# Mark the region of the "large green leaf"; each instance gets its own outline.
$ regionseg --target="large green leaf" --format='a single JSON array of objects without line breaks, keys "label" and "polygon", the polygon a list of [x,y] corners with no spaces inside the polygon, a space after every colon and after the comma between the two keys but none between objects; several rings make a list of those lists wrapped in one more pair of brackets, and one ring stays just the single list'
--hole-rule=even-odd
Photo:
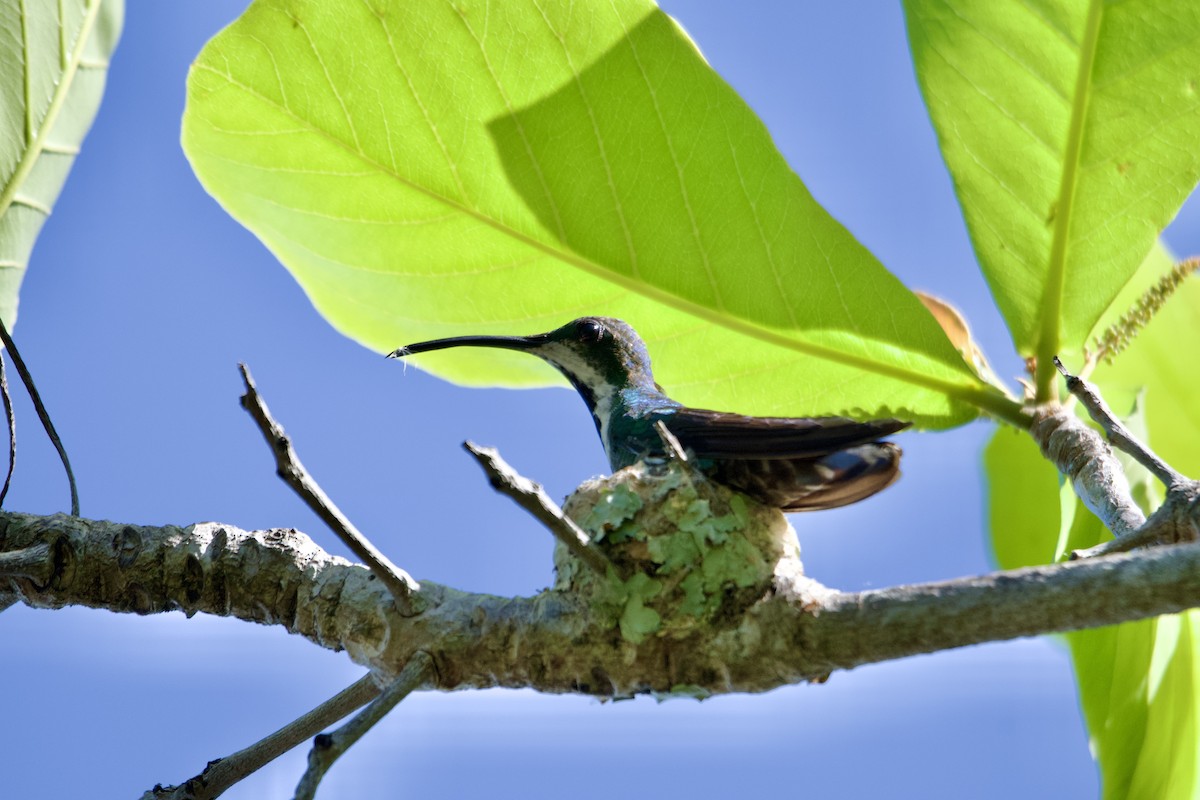
[{"label": "large green leaf", "polygon": [[[350,336],[382,352],[414,339],[468,333],[537,333],[586,313],[624,317],[647,338],[661,382],[681,401],[763,414],[846,413],[900,416],[938,427],[963,421],[982,406],[1004,414],[1013,406],[973,375],[921,304],[812,198],[775,148],[761,122],[708,66],[681,29],[646,0],[588,3],[256,0],[241,18],[207,45],[192,69],[183,128],[183,145],[203,185],[289,267],[323,315]],[[464,350],[436,354],[418,362],[424,369],[469,384],[540,385],[560,380],[540,362],[518,354]]]},{"label": "large green leaf", "polygon": [[[1088,725],[1092,751],[1100,765],[1105,798],[1190,799],[1198,792],[1196,769],[1200,748],[1196,727],[1199,709],[1196,648],[1200,613],[1187,613],[1068,634],[1065,638],[1071,650],[1083,712]],[[999,428],[985,451],[992,542],[1000,567],[1011,568],[1056,560],[1070,549],[1091,546],[1108,536],[1098,521],[1073,494],[1069,486],[1058,489],[1055,472],[1026,433]],[[1135,494],[1145,497],[1153,492],[1135,484]],[[1144,482],[1150,477],[1142,471],[1136,478]]]},{"label": "large green leaf", "polygon": [[1109,307],[1100,317],[1087,338],[1089,349],[1096,349],[1108,329],[1117,325],[1121,317],[1131,310],[1145,292],[1160,281],[1174,267],[1175,257],[1166,247],[1163,242],[1159,240],[1130,280],[1125,284]]},{"label": "large green leaf", "polygon": [[1101,769],[1105,799],[1192,800],[1199,791],[1196,768],[1200,754],[1196,726],[1198,685],[1196,648],[1200,631],[1200,616],[1194,611],[1105,628],[1077,632],[1068,635],[1083,710],[1089,729],[1091,748]]},{"label": "large green leaf", "polygon": [[1080,347],[1092,326],[1132,275],[1200,177],[1200,5],[1191,0],[1040,0],[1022,3],[983,3],[966,0],[906,0],[909,33],[917,74],[983,270],[1021,353],[1038,356],[1038,392],[1045,397],[1054,378],[1050,356]]},{"label": "large green leaf", "polygon": [[15,321],[19,289],[36,236],[53,206],[101,100],[109,58],[117,43],[123,17],[123,0],[0,0],[0,147],[0,315],[10,327]]},{"label": "large green leaf", "polygon": [[[1200,679],[1197,646],[1200,641],[1200,612],[1186,613],[1067,635],[1093,751],[1100,765],[1106,798],[1194,798],[1200,791],[1196,766],[1200,761]],[[1200,376],[1179,353],[1190,352],[1200,340],[1200,281],[1191,278],[1113,366],[1102,366],[1095,375],[1107,399],[1119,410],[1133,409],[1126,425],[1138,436],[1146,439],[1180,469],[1195,475],[1200,468],[1200,409],[1193,399],[1200,395]],[[1109,535],[1066,486],[1056,490],[1055,473],[1026,434],[1002,429],[996,432],[985,453],[993,547],[1000,565],[1007,568],[1056,560],[1070,549],[1092,546]],[[1121,456],[1136,499],[1150,509],[1161,499],[1161,489],[1145,469]],[[1146,285],[1163,272],[1162,250],[1145,264],[1137,283]]]},{"label": "large green leaf", "polygon": [[[1074,633],[1066,637],[1071,649],[1082,707],[1088,725],[1091,748],[1101,768],[1105,798],[1152,798],[1156,800],[1190,800],[1200,793],[1197,770],[1200,745],[1196,721],[1200,716],[1200,677],[1197,653],[1200,613],[1194,611],[1116,626]],[[1097,519],[1078,502],[1067,548],[1090,547],[1109,537]],[[1148,471],[1122,454],[1121,458],[1135,496],[1147,509],[1161,501],[1161,490]],[[1126,423],[1135,436],[1147,438],[1146,409],[1139,399]]]},{"label": "large green leaf", "polygon": [[1061,482],[1054,466],[1041,456],[1035,443],[1025,431],[999,426],[985,448],[983,460],[988,490],[987,515],[994,557],[999,566],[1006,569],[1049,563],[1055,560],[1059,531],[1065,514],[1060,511]]}]

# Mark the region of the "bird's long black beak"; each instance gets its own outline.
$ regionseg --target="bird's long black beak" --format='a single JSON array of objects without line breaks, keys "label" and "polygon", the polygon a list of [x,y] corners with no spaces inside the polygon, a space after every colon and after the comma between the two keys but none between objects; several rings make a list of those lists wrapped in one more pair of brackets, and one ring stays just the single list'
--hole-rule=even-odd
[{"label": "bird's long black beak", "polygon": [[388,358],[401,358],[411,355],[437,350],[464,346],[497,348],[515,350],[532,350],[545,341],[545,334],[532,336],[466,336],[438,339],[412,344],[398,348],[387,355]]}]

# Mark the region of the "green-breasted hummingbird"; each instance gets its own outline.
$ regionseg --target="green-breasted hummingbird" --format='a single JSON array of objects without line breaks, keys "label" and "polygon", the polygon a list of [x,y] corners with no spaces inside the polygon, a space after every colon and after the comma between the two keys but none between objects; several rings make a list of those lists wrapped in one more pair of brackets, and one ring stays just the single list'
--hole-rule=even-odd
[{"label": "green-breasted hummingbird", "polygon": [[660,420],[706,475],[763,503],[788,511],[818,510],[846,505],[873,495],[891,484],[899,475],[900,447],[879,439],[909,426],[898,420],[857,421],[840,417],[794,418],[756,417],[687,407],[669,398],[655,382],[646,346],[633,328],[619,319],[586,316],[547,333],[528,336],[466,336],[432,340],[399,348],[388,355],[397,358],[451,347],[468,346],[503,348],[531,353],[554,366],[570,381],[590,409],[613,471],[632,465],[645,457],[664,457],[667,450],[654,424]]}]

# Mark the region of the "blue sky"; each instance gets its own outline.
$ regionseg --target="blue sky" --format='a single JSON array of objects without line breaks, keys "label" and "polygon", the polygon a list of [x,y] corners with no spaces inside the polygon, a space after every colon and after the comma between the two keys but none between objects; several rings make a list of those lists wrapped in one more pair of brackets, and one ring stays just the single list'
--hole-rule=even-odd
[{"label": "blue sky", "polygon": [[[260,436],[238,405],[237,361],[249,363],[267,400],[323,487],[392,559],[420,578],[498,594],[532,594],[551,581],[549,536],[508,501],[493,494],[459,443],[465,438],[499,447],[508,461],[560,498],[606,463],[580,400],[567,391],[483,391],[458,388],[385,360],[338,335],[317,315],[284,269],[199,188],[177,144],[187,66],[202,45],[246,5],[231,0],[131,0],[102,110],[34,253],[15,334],[74,461],[84,516],[150,524],[215,520],[247,528],[297,526],[337,553],[332,537],[277,479]],[[344,760],[327,779],[326,798],[398,788],[445,797],[600,798],[619,792],[699,798],[776,793],[844,796],[1092,797],[1097,788],[1065,655],[1052,641],[1027,639],[836,673],[828,683],[704,702],[639,700],[614,704],[517,691],[411,697]],[[142,619],[79,609],[43,613],[16,606],[0,615],[1,675],[14,691],[0,733],[0,795],[134,797],[157,782],[178,782],[319,702],[362,674],[346,659],[274,630],[234,621],[169,615]],[[760,114],[812,193],[908,285],[944,296],[964,311],[1000,375],[1020,370],[978,270],[909,65],[902,16],[894,4],[765,2],[736,4],[666,2],[715,66]],[[794,517],[809,574],[836,588],[853,589],[960,576],[988,570],[979,452],[991,428],[978,423],[948,433],[903,435],[905,478],[883,495],[846,510]],[[41,513],[66,510],[67,488],[26,402],[19,407],[22,453],[10,508]],[[289,797],[304,756],[295,752],[225,796],[232,798]],[[1197,209],[1188,206],[1168,237],[1179,253],[1198,250]]]}]

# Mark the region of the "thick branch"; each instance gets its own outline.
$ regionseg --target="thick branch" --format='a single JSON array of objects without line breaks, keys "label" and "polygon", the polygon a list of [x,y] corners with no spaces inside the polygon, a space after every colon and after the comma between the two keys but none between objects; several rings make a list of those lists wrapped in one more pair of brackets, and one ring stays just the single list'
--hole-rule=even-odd
[{"label": "thick branch", "polygon": [[830,634],[820,648],[829,651],[834,669],[938,650],[956,646],[1100,626],[1173,612],[1200,605],[1200,544],[1191,543],[1102,558],[995,573],[974,578],[840,595],[821,611],[820,626]]},{"label": "thick branch", "polygon": [[533,598],[506,598],[461,592],[427,582],[428,609],[408,618],[394,608],[389,594],[367,569],[324,553],[304,535],[287,529],[247,533],[228,526],[140,527],[72,518],[0,514],[0,552],[26,552],[46,544],[46,580],[8,576],[0,586],[37,608],[82,605],[142,613],[182,609],[280,625],[332,650],[345,649],[355,661],[391,680],[418,650],[433,655],[439,688],[528,687],[548,692],[573,692],[612,696],[690,685],[715,693],[764,691],[858,665],[977,643],[1109,624],[1175,612],[1200,605],[1200,543],[962,579],[859,593],[837,593],[799,575],[755,604],[739,618],[679,640],[652,636],[637,646],[622,639],[612,624],[569,592],[547,591]]}]

